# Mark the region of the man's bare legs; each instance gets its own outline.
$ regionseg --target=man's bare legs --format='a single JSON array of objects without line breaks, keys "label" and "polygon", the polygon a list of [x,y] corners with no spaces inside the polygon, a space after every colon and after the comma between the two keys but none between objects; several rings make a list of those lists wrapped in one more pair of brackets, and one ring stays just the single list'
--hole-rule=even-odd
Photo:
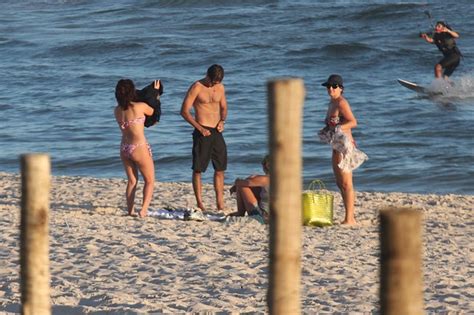
[{"label": "man's bare legs", "polygon": [[197,172],[193,171],[192,181],[193,187],[194,192],[197,204],[197,207],[204,211],[205,209],[202,200],[202,185],[201,172]]},{"label": "man's bare legs", "polygon": [[224,171],[215,171],[214,176],[214,188],[216,196],[216,200],[217,210],[220,211],[224,210]]},{"label": "man's bare legs", "polygon": [[[224,171],[215,171],[214,176],[214,187],[216,195],[216,202],[218,210],[224,210]],[[206,211],[202,199],[202,179],[201,172],[195,172],[194,170],[192,180],[194,193],[195,195],[197,206],[199,208],[203,211]]]},{"label": "man's bare legs", "polygon": [[258,201],[257,197],[259,194],[260,188],[248,187],[240,187],[236,189],[237,211],[229,215],[232,216],[245,216],[246,211],[250,215],[255,208],[258,207]]},{"label": "man's bare legs", "polygon": [[435,77],[435,78],[439,79],[437,78],[442,78],[443,73],[443,69],[441,65],[442,64],[436,64],[434,69]]},{"label": "man's bare legs", "polygon": [[336,183],[340,190],[344,205],[345,209],[345,219],[340,223],[342,224],[353,225],[357,223],[355,219],[355,192],[353,187],[352,172],[343,172],[338,166],[338,165],[342,159],[342,154],[338,153],[337,151],[333,151],[332,162],[333,171],[336,178]]}]

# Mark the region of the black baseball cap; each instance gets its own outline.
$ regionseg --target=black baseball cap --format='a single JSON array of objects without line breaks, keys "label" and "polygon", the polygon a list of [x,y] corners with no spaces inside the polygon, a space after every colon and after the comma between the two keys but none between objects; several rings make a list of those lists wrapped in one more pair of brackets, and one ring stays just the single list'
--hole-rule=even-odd
[{"label": "black baseball cap", "polygon": [[343,80],[341,76],[337,74],[331,74],[328,78],[326,82],[322,83],[322,86],[326,86],[336,84],[340,86],[341,87],[343,87]]}]

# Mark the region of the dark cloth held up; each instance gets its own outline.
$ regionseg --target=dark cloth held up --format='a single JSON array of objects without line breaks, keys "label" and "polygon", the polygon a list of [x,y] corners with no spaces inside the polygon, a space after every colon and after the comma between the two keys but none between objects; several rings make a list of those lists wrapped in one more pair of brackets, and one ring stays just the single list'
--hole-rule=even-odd
[{"label": "dark cloth held up", "polygon": [[154,89],[154,82],[148,85],[144,88],[140,90],[136,90],[137,97],[137,101],[144,102],[154,109],[152,116],[144,116],[146,117],[144,125],[147,127],[153,126],[155,124],[160,121],[161,113],[162,113],[161,108],[160,96],[162,95],[164,90],[162,81],[160,81],[160,85],[159,89]]}]

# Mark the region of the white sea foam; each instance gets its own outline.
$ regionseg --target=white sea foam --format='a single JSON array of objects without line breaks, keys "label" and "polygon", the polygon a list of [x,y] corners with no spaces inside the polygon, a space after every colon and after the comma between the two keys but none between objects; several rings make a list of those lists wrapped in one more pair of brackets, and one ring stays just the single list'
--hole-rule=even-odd
[{"label": "white sea foam", "polygon": [[445,80],[443,79],[436,79],[432,81],[428,88],[432,93],[436,93],[436,96],[441,98],[460,99],[462,100],[474,98],[474,76],[470,75],[465,75],[458,78]]}]

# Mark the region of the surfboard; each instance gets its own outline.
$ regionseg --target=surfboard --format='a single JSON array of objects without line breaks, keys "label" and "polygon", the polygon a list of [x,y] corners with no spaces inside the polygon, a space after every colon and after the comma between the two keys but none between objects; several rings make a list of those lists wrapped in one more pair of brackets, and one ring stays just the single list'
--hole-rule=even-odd
[{"label": "surfboard", "polygon": [[430,94],[430,92],[427,88],[412,82],[400,79],[396,80],[403,86],[418,93],[426,94]]}]

